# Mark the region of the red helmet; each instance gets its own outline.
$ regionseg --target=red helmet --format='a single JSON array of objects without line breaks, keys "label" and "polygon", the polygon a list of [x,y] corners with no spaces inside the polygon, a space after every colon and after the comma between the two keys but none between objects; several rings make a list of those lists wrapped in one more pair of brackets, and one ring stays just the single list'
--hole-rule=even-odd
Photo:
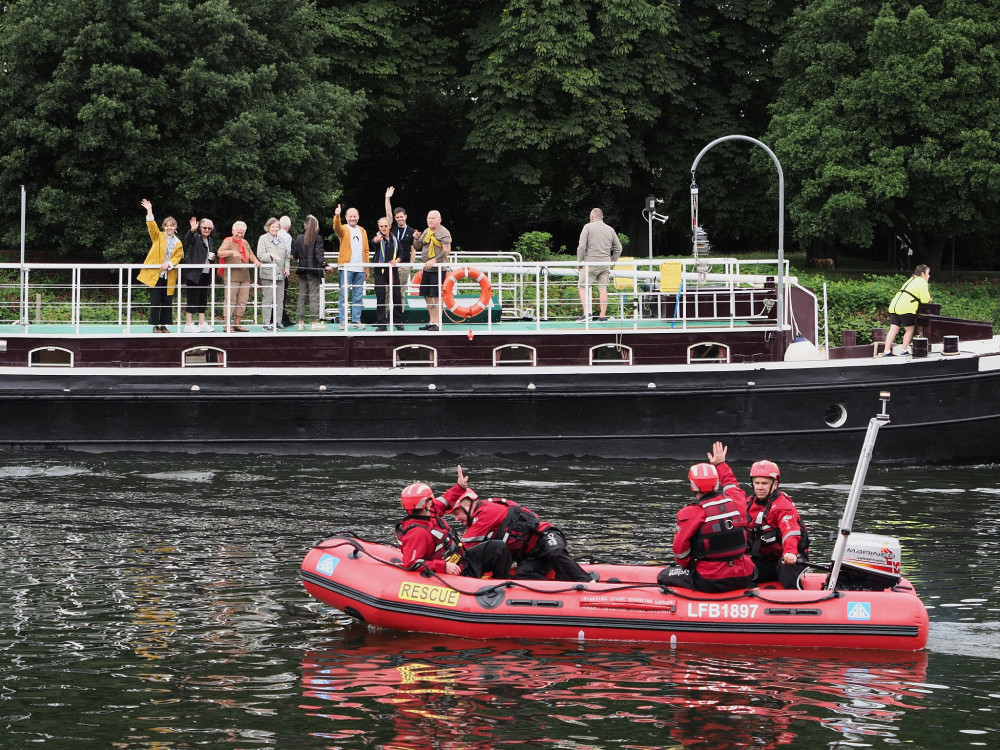
[{"label": "red helmet", "polygon": [[758,477],[764,477],[772,479],[776,481],[780,480],[780,471],[778,466],[774,463],[768,460],[762,460],[754,463],[751,468],[750,473],[751,478]]},{"label": "red helmet", "polygon": [[693,492],[709,492],[715,489],[719,482],[719,476],[716,467],[709,463],[700,463],[690,467],[688,477]]},{"label": "red helmet", "polygon": [[456,499],[455,504],[456,505],[467,499],[474,501],[478,500],[478,497],[477,493],[470,489],[466,488],[458,498]]},{"label": "red helmet", "polygon": [[402,493],[401,498],[402,507],[409,513],[429,507],[434,495],[432,490],[427,484],[419,482],[415,482],[405,488]]}]

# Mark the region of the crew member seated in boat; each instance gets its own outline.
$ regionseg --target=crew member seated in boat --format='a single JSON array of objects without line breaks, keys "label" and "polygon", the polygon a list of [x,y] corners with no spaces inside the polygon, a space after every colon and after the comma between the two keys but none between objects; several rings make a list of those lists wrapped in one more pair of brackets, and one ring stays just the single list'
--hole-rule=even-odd
[{"label": "crew member seated in boat", "polygon": [[678,511],[676,531],[673,542],[673,553],[676,564],[660,572],[656,581],[662,585],[706,592],[721,592],[745,589],[753,585],[754,564],[748,553],[748,526],[746,497],[729,466],[725,462],[727,448],[717,441],[709,455],[710,463],[700,463],[691,467],[688,474],[691,489],[695,494],[695,500]]},{"label": "crew member seated in boat", "polygon": [[494,578],[509,578],[512,561],[511,554],[506,545],[499,541],[477,545],[470,549],[466,549],[441,515],[448,507],[443,498],[436,498],[428,485],[418,482],[408,486],[402,491],[401,503],[408,516],[395,527],[395,534],[401,545],[403,565],[410,570],[423,566],[434,572],[480,578],[488,571]]},{"label": "crew member seated in boat", "polygon": [[766,459],[753,464],[750,473],[753,484],[754,498],[749,508],[750,528],[750,555],[756,567],[758,583],[777,581],[786,589],[797,588],[798,578],[807,567],[809,543],[808,532],[791,498],[779,489],[780,471],[776,464]]},{"label": "crew member seated in boat", "polygon": [[458,466],[458,483],[443,495],[451,507],[451,514],[467,529],[462,537],[463,544],[474,549],[483,544],[498,540],[505,544],[517,565],[515,579],[545,579],[553,570],[556,581],[593,581],[592,577],[568,554],[564,534],[552,524],[541,520],[537,514],[513,501],[505,498],[479,499],[477,494],[468,487],[468,478]]}]

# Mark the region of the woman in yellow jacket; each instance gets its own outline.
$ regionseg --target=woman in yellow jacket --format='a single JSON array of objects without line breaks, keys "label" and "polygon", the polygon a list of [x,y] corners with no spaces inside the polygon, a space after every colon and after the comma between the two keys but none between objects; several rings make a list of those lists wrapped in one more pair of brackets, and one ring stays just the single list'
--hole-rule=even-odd
[{"label": "woman in yellow jacket", "polygon": [[142,269],[138,275],[138,281],[150,287],[150,312],[149,321],[154,333],[169,333],[167,326],[171,324],[172,299],[176,287],[178,274],[176,267],[181,261],[183,256],[183,242],[176,236],[177,222],[172,216],[164,219],[162,233],[155,223],[151,202],[147,199],[142,199],[141,204],[146,211],[146,223],[152,244],[144,262],[147,267]]}]

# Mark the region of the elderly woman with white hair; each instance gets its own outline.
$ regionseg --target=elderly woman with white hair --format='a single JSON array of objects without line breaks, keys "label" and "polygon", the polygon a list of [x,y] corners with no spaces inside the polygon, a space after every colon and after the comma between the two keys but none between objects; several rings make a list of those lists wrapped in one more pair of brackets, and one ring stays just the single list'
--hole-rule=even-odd
[{"label": "elderly woman with white hair", "polygon": [[219,248],[218,252],[220,267],[218,273],[226,279],[225,332],[248,332],[247,328],[241,325],[253,281],[249,267],[225,268],[225,264],[238,265],[252,264],[258,268],[262,265],[251,249],[244,237],[247,227],[246,222],[238,221],[233,224],[231,237],[227,237]]}]

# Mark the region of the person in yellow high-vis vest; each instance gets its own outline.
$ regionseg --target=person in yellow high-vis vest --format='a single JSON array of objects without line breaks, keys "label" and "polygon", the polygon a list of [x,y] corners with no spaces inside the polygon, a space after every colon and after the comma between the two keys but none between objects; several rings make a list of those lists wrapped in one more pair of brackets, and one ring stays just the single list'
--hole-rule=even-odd
[{"label": "person in yellow high-vis vest", "polygon": [[901,355],[910,355],[909,346],[914,333],[916,314],[919,304],[931,302],[928,283],[930,275],[930,270],[928,266],[922,264],[917,266],[912,277],[907,280],[893,298],[889,306],[890,318],[890,327],[886,338],[885,349],[885,356],[893,356],[893,341],[902,326],[904,330]]}]

